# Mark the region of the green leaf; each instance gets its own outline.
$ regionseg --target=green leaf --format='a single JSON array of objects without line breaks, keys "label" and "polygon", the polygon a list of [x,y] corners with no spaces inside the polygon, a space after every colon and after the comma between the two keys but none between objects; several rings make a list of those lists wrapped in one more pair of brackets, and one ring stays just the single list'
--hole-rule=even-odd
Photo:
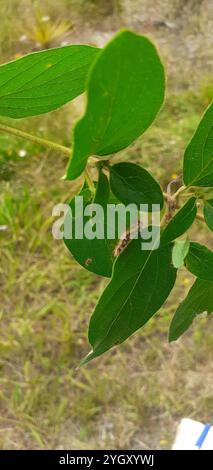
[{"label": "green leaf", "polygon": [[180,236],[188,230],[192,224],[196,216],[197,211],[196,202],[196,198],[192,196],[186,203],[175,215],[168,224],[164,230],[161,237],[161,244],[169,243]]},{"label": "green leaf", "polygon": [[210,230],[213,231],[213,199],[209,199],[211,200],[207,200],[204,204],[204,208],[203,210],[205,221]]},{"label": "green leaf", "polygon": [[15,118],[20,118],[37,115],[49,112],[58,108],[73,99],[84,91],[89,68],[96,57],[98,56],[100,49],[84,45],[72,45],[29,54],[24,57],[0,66],[0,115]]},{"label": "green leaf", "polygon": [[185,153],[184,158],[184,162],[183,177],[185,185],[196,186],[209,187],[213,186],[213,102],[207,109],[191,141],[187,147]]},{"label": "green leaf", "polygon": [[213,282],[206,281],[197,279],[191,288],[187,296],[179,306],[173,318],[170,326],[169,337],[169,342],[174,341],[178,339],[189,327],[192,323],[196,315],[200,314],[204,312],[211,313],[213,312]]},{"label": "green leaf", "polygon": [[140,204],[148,204],[150,210],[152,210],[151,205],[154,204],[159,204],[161,209],[162,209],[164,202],[163,194],[159,185],[155,179],[151,175],[148,171],[138,165],[131,163],[119,163],[110,167],[110,185],[112,191],[118,199],[126,205],[130,203],[134,203],[140,206]]},{"label": "green leaf", "polygon": [[154,45],[146,38],[130,31],[124,30],[118,34],[107,44],[98,57],[92,68],[88,84],[88,97],[87,108],[84,116],[77,124],[74,130],[74,144],[72,157],[67,170],[67,179],[76,179],[84,169],[89,155],[105,156],[118,151],[128,146],[146,130],[153,121],[163,102],[165,85],[164,69]]},{"label": "green leaf", "polygon": [[100,298],[90,322],[89,331],[89,341],[93,350],[81,363],[85,363],[100,355],[114,346],[121,343],[133,333],[147,322],[162,305],[168,296],[174,284],[176,277],[176,271],[171,262],[171,246],[168,245],[162,248],[151,251],[146,251],[141,249],[141,239],[139,238],[131,241],[115,262],[112,280]]},{"label": "green leaf", "polygon": [[172,254],[172,260],[173,266],[177,269],[178,269],[184,266],[184,260],[189,251],[190,243],[188,239],[184,239],[186,240],[176,240],[173,247]]},{"label": "green leaf", "polygon": [[[96,238],[92,239],[88,239],[84,233],[83,238],[76,238],[75,231],[77,224],[82,221],[83,225],[91,223],[91,230],[93,225],[93,216],[87,216],[80,213],[75,215],[75,199],[71,201],[70,206],[74,217],[70,218],[70,214],[68,213],[65,219],[65,223],[69,226],[72,219],[72,226],[70,231],[65,235],[70,238],[64,238],[65,244],[78,263],[88,270],[102,276],[110,277],[112,273],[112,267],[114,259],[113,252],[117,240],[107,240],[107,219],[104,217],[104,238],[100,239]],[[106,208],[109,198],[109,185],[107,177],[101,172],[99,178],[95,196],[94,198],[89,189],[83,189],[79,196],[83,196],[83,211],[87,205],[92,203],[99,204],[104,210],[104,215],[106,215]],[[99,223],[102,223],[101,218]]]},{"label": "green leaf", "polygon": [[191,242],[189,251],[187,256],[185,260],[185,265],[188,270],[193,274],[199,278],[205,280],[213,281],[213,252],[206,247],[198,243]]}]

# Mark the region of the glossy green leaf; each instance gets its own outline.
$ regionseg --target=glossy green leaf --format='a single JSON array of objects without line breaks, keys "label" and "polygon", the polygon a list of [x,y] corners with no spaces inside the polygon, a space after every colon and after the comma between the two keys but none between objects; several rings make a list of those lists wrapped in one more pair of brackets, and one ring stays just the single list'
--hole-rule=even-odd
[{"label": "glossy green leaf", "polygon": [[206,312],[211,314],[213,311],[213,282],[206,281],[199,279],[197,279],[190,290],[187,296],[179,306],[172,320],[170,327],[169,337],[169,341],[174,341],[178,339],[189,327],[192,323],[196,315]]},{"label": "glossy green leaf", "polygon": [[[91,223],[91,231],[93,224],[93,216],[87,216],[80,213],[75,215],[75,205],[73,200],[70,205],[74,217],[72,225],[71,232],[66,235],[71,238],[64,238],[65,244],[78,263],[88,270],[102,276],[110,277],[112,273],[112,267],[114,259],[113,252],[114,247],[118,240],[107,240],[107,219],[104,217],[104,224],[103,228],[105,237],[98,239],[99,238],[89,239],[84,235],[82,239],[76,239],[75,230],[80,218],[85,227],[86,223]],[[84,190],[79,194],[84,197],[83,210],[85,209],[86,205],[92,203],[99,204],[104,210],[104,215],[106,215],[106,208],[109,198],[109,185],[107,177],[101,172],[99,179],[95,196],[94,198],[88,189]],[[64,222],[69,224],[70,214],[67,214]],[[99,223],[97,219],[95,220]]]},{"label": "glossy green leaf", "polygon": [[189,251],[187,256],[185,260],[185,265],[188,270],[193,274],[199,278],[205,280],[213,281],[213,252],[206,247],[198,243],[191,242]]},{"label": "glossy green leaf", "polygon": [[213,231],[213,199],[210,199],[205,202],[203,211],[204,215],[205,221],[210,230]]},{"label": "glossy green leaf", "polygon": [[191,141],[186,149],[184,157],[184,164],[183,177],[185,185],[196,186],[209,187],[213,186],[213,102],[207,109]]},{"label": "glossy green leaf", "polygon": [[174,284],[176,277],[176,271],[171,262],[171,246],[167,245],[165,247],[151,251],[146,251],[141,249],[141,239],[133,239],[118,258],[114,266],[113,276],[111,281],[102,295],[97,305],[94,313],[91,319],[89,329],[89,341],[93,349],[91,353],[84,359],[82,363],[88,362],[95,357],[100,355],[114,346],[121,343],[133,333],[147,322],[162,305],[168,296]]},{"label": "glossy green leaf", "polygon": [[118,199],[126,205],[130,203],[134,203],[140,206],[140,204],[148,204],[149,210],[152,210],[151,204],[159,204],[161,210],[162,209],[164,202],[163,194],[159,185],[155,179],[151,175],[148,171],[138,165],[131,163],[127,163],[125,162],[116,164],[110,167],[110,183],[111,189]]},{"label": "glossy green leaf", "polygon": [[192,196],[186,203],[174,216],[168,224],[164,230],[161,237],[161,244],[169,243],[174,240],[180,236],[188,230],[192,224],[196,216],[197,211],[196,202],[196,198]]},{"label": "glossy green leaf", "polygon": [[67,170],[67,179],[74,179],[79,176],[84,169],[89,155],[105,156],[118,151],[128,146],[146,130],[153,121],[163,102],[165,85],[164,70],[157,52],[153,44],[146,38],[130,31],[124,30],[114,37],[101,52],[92,68],[88,84],[88,99],[86,112],[82,119],[78,122],[74,130],[74,144],[72,157]]},{"label": "glossy green leaf", "polygon": [[33,53],[11,62],[0,66],[0,115],[15,118],[21,118],[29,116],[33,116],[49,112],[58,108],[73,99],[84,91],[89,69],[92,63],[99,53],[100,49],[84,45],[72,45]]},{"label": "glossy green leaf", "polygon": [[188,253],[190,245],[190,243],[188,239],[184,239],[186,240],[176,240],[173,247],[172,254],[172,262],[174,267],[178,269],[184,266],[184,262],[185,258]]}]

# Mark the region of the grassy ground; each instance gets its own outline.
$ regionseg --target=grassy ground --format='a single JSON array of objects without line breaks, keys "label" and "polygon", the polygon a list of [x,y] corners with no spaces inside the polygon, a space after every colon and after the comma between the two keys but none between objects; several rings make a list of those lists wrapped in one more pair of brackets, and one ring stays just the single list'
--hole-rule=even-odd
[{"label": "grassy ground", "polygon": [[[63,156],[1,134],[0,139],[0,225],[5,225],[5,231],[0,231],[0,295],[0,449],[57,448],[169,448],[179,420],[185,415],[200,420],[211,420],[213,407],[212,378],[213,363],[212,356],[213,325],[212,318],[200,317],[189,331],[175,344],[169,345],[167,339],[168,327],[178,302],[183,298],[192,282],[191,276],[183,269],[179,274],[178,283],[164,307],[145,327],[124,344],[80,370],[76,368],[80,359],[88,350],[86,333],[88,322],[94,306],[106,282],[83,270],[70,256],[61,242],[53,241],[51,233],[52,219],[51,214],[53,205],[70,199],[75,188],[72,183],[60,181],[67,161]],[[165,105],[152,128],[130,148],[116,158],[124,157],[141,163],[160,179],[163,187],[173,178],[181,172],[181,158],[184,147],[191,136],[205,107],[212,98],[213,90],[207,77],[198,83],[196,89],[191,89],[186,76],[184,89],[176,91],[174,87],[170,87]],[[50,115],[17,123],[22,128],[54,139],[69,146],[71,124],[79,113],[80,105],[78,101]],[[2,37],[8,42],[8,50],[2,38],[2,62],[25,49],[11,38],[13,23],[6,29],[2,29]],[[198,220],[191,234],[197,240],[210,241],[210,232],[205,231]],[[7,13],[14,22],[14,1],[7,4]],[[0,12],[5,11],[6,3],[0,1]],[[69,2],[64,2],[65,12]],[[27,155],[21,158],[24,149]]]}]

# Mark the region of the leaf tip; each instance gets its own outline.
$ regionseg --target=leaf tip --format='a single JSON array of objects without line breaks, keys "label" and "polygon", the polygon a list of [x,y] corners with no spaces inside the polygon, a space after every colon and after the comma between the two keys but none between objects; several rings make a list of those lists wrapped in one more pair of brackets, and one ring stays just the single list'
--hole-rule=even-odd
[{"label": "leaf tip", "polygon": [[169,343],[171,343],[175,341],[175,339],[174,335],[170,330],[169,333],[168,339]]},{"label": "leaf tip", "polygon": [[87,364],[95,357],[94,355],[94,351],[92,350],[80,361],[79,365],[79,369],[82,365],[83,366]]}]

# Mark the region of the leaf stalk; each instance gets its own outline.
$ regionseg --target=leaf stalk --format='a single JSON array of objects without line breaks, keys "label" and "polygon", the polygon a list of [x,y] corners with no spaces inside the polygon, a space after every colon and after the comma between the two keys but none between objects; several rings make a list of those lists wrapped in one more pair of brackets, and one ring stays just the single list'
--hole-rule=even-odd
[{"label": "leaf stalk", "polygon": [[8,133],[32,142],[39,145],[49,148],[53,150],[58,151],[66,155],[70,156],[71,151],[70,148],[66,147],[62,145],[46,139],[44,139],[26,132],[14,127],[6,125],[5,124],[0,122],[0,132],[3,132]]}]

